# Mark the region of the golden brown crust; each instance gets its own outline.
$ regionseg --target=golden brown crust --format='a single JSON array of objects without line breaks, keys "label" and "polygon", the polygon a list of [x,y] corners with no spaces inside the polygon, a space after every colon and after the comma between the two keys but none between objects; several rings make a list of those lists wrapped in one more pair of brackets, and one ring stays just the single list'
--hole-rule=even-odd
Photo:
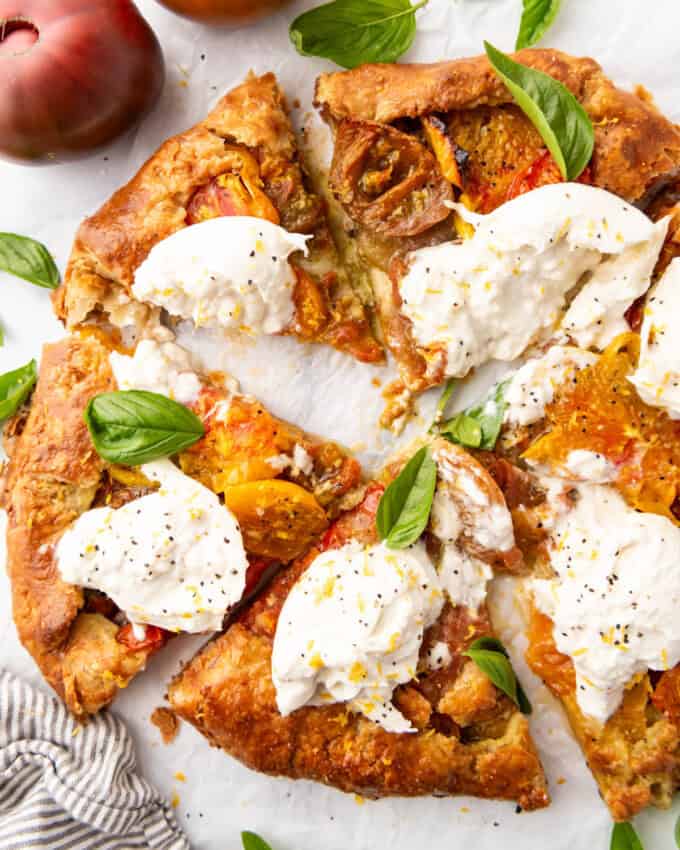
[{"label": "golden brown crust", "polygon": [[[674,792],[680,787],[680,731],[674,711],[674,704],[669,705],[667,695],[659,694],[659,686],[654,690],[648,674],[626,691],[621,705],[603,727],[584,716],[580,710],[575,693],[574,667],[571,659],[557,651],[552,634],[552,622],[533,608],[531,615],[527,659],[531,667],[546,683],[561,701],[572,729],[582,748],[602,796],[616,821],[628,821],[648,805],[669,807]],[[680,677],[680,667],[671,672]]]},{"label": "golden brown crust", "polygon": [[[413,341],[410,322],[402,315],[399,281],[404,272],[403,258],[409,250],[455,238],[454,221],[451,217],[407,240],[391,238],[385,227],[393,228],[394,211],[388,218],[384,207],[409,188],[407,180],[394,165],[398,149],[376,158],[376,149],[365,153],[361,162],[348,140],[348,127],[389,127],[397,136],[411,135],[429,158],[437,157],[435,182],[446,173],[464,193],[460,199],[479,212],[488,213],[505,201],[541,185],[561,181],[561,176],[537,131],[518,107],[484,55],[428,65],[366,65],[350,71],[322,75],[317,81],[316,102],[335,133],[335,149],[329,185],[356,233],[344,248],[355,263],[368,266],[384,339],[398,363],[401,379],[388,390],[389,404],[382,423],[389,426],[410,410],[413,395],[441,382],[445,376],[446,354],[439,346],[420,347]],[[558,79],[574,93],[591,117],[596,132],[593,159],[579,179],[613,192],[631,202],[645,205],[677,177],[680,166],[680,129],[661,114],[647,97],[617,89],[592,59],[572,57],[554,50],[524,50],[515,58]],[[370,210],[383,211],[384,222],[380,228],[356,211],[355,196],[368,179],[374,190]],[[430,126],[434,116],[438,135],[434,137]],[[409,216],[404,204],[395,215]]]},{"label": "golden brown crust", "polygon": [[145,654],[125,653],[115,639],[116,627],[102,616],[80,613],[84,600],[82,589],[62,582],[55,563],[53,546],[62,531],[92,505],[104,465],[93,449],[82,413],[93,394],[111,389],[114,384],[108,362],[108,350],[93,336],[85,338],[72,337],[44,347],[39,381],[22,432],[13,443],[5,483],[5,504],[8,514],[7,547],[14,616],[20,639],[35,659],[45,677],[78,716],[95,711],[112,699],[120,684],[124,685],[145,661]]},{"label": "golden brown crust", "polygon": [[[115,508],[148,492],[143,483],[136,486],[137,471],[113,469],[97,456],[82,415],[92,396],[116,388],[109,362],[112,343],[103,333],[83,332],[44,348],[39,378],[29,413],[10,424],[11,440],[6,444],[10,458],[2,483],[2,502],[8,513],[8,568],[13,597],[14,617],[20,639],[51,684],[75,714],[82,717],[102,709],[144,666],[148,657],[164,643],[169,635],[157,629],[159,639],[140,644],[124,641],[118,611],[111,601],[60,580],[53,549],[63,531],[88,509],[105,504]],[[298,509],[300,499],[306,499],[304,518],[315,517],[317,525],[303,529],[308,539],[326,527],[326,511],[331,517],[360,481],[360,465],[334,444],[321,441],[273,417],[252,398],[235,395],[227,422],[216,424],[213,416],[206,437],[186,452],[189,473],[213,487],[213,475],[220,471],[234,484],[246,481],[241,487],[270,486],[274,503],[265,507],[250,523],[250,534],[274,516],[281,524],[287,502],[278,494],[281,489]],[[311,467],[305,474],[268,469],[264,459],[292,450],[297,442],[309,452]],[[203,391],[196,411],[202,415],[227,393],[212,386]],[[246,580],[253,583],[266,565],[254,558],[259,549],[248,548],[255,573]],[[267,524],[269,545],[276,551],[276,527],[273,520]],[[242,522],[247,543],[249,505]],[[267,480],[282,475],[297,482]]]},{"label": "golden brown crust", "polygon": [[[638,202],[661,181],[669,180],[680,165],[680,130],[660,113],[649,100],[619,89],[604,75],[600,66],[591,58],[576,58],[556,50],[528,49],[514,54],[515,60],[551,75],[570,89],[583,105],[593,121],[596,141],[593,163],[593,181],[599,186],[615,193],[631,202]],[[346,118],[389,123],[404,117],[414,118],[434,112],[448,113],[457,110],[468,110],[484,105],[498,106],[513,103],[509,91],[493,70],[485,55],[426,65],[365,65],[354,70],[320,75],[317,84],[315,101],[327,118],[336,121]]]},{"label": "golden brown crust", "polygon": [[[423,669],[416,680],[398,689],[394,700],[419,731],[411,734],[394,734],[339,705],[299,709],[285,718],[278,713],[271,675],[271,654],[278,616],[291,587],[321,549],[316,548],[276,577],[262,596],[222,635],[203,649],[172,682],[168,695],[173,709],[194,725],[212,742],[254,769],[274,775],[311,779],[371,797],[470,794],[481,797],[511,799],[530,810],[549,803],[543,772],[530,736],[527,720],[462,653],[475,638],[492,633],[487,612],[483,607],[476,614],[447,602],[437,623],[426,633],[421,656],[438,640],[447,643],[452,661],[436,672]],[[340,517],[324,538],[324,547],[336,548],[351,537],[367,543],[376,540],[375,513],[383,485],[371,484],[361,505]]]},{"label": "golden brown crust", "polygon": [[[192,222],[190,213],[192,198],[222,176],[233,173],[235,159],[244,154],[254,166],[256,186],[264,189],[266,205],[287,229],[314,235],[309,259],[296,258],[298,265],[310,274],[319,274],[314,286],[317,299],[298,305],[297,321],[290,331],[304,338],[327,342],[371,363],[382,359],[382,350],[373,337],[364,312],[344,275],[327,276],[335,261],[335,249],[328,233],[321,201],[306,189],[285,101],[273,73],[257,77],[252,75],[241,85],[225,95],[205,119],[192,128],[165,141],[126,186],[118,190],[94,215],[84,221],[78,230],[62,286],[54,296],[55,312],[72,328],[100,310],[116,325],[133,324],[138,328],[158,321],[159,310],[133,301],[130,294],[135,271],[155,244]],[[318,321],[310,328],[305,320],[312,309]],[[241,214],[259,214],[254,210],[240,210]]]}]

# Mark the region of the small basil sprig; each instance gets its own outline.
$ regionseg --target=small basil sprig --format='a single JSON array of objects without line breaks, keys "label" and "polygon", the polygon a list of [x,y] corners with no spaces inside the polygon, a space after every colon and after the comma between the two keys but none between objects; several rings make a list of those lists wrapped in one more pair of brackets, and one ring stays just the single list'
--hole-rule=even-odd
[{"label": "small basil sprig", "polygon": [[561,0],[523,0],[523,11],[515,47],[517,50],[531,46],[539,42],[545,33],[552,24],[559,11],[561,4]]},{"label": "small basil sprig", "polygon": [[484,42],[486,53],[493,68],[508,88],[518,105],[538,130],[558,166],[563,178],[568,181],[573,181],[580,175],[592,157],[594,145],[594,132],[591,120],[580,103],[566,87],[549,75],[518,63],[488,43]]},{"label": "small basil sprig", "polygon": [[27,364],[12,371],[0,375],[0,421],[4,420],[13,415],[28,396],[37,380],[37,362],[33,359]]},{"label": "small basil sprig", "polygon": [[258,835],[249,831],[243,831],[241,835],[243,850],[271,850],[270,845]]},{"label": "small basil sprig", "polygon": [[353,68],[363,63],[376,62],[394,62],[409,48],[414,38],[416,29],[415,12],[429,1],[421,0],[414,5],[408,0],[335,0],[300,14],[290,25],[290,37],[297,51],[303,55],[324,57],[345,68]]},{"label": "small basil sprig", "polygon": [[611,835],[610,850],[644,850],[643,845],[632,824],[626,822],[614,824]]},{"label": "small basil sprig", "polygon": [[450,400],[454,389],[458,381],[456,378],[450,378],[447,382],[438,401],[433,422],[429,430],[430,433],[437,431],[439,424],[440,424]]},{"label": "small basil sprig", "polygon": [[481,637],[473,642],[463,654],[468,657],[488,676],[492,683],[507,695],[518,707],[523,714],[527,715],[532,713],[532,707],[511,665],[507,651],[498,639],[490,637]]},{"label": "small basil sprig", "polygon": [[428,521],[436,486],[437,468],[428,447],[423,447],[417,451],[383,493],[376,513],[376,525],[380,538],[385,541],[388,547],[395,549],[405,548],[417,540],[425,529]]},{"label": "small basil sprig", "polygon": [[129,390],[104,393],[96,396],[90,401],[84,413],[84,417],[97,453],[108,462],[132,466],[138,465],[175,454],[193,444],[203,436],[204,428],[200,419],[188,408],[163,395],[141,390]]},{"label": "small basil sprig", "polygon": [[0,270],[7,272],[44,288],[54,289],[59,285],[60,279],[58,270],[50,253],[44,245],[28,237],[10,233],[0,233]]},{"label": "small basil sprig", "polygon": [[443,424],[440,428],[440,434],[449,440],[469,448],[475,448],[490,450],[494,448],[502,426],[505,411],[507,404],[504,397],[509,381],[504,381],[494,387],[490,394],[481,402],[465,410]]}]

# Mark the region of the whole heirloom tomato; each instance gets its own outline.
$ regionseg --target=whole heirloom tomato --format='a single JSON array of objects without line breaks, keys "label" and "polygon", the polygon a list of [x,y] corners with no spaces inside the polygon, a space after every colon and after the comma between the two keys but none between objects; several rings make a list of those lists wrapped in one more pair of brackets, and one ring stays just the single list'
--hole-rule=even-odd
[{"label": "whole heirloom tomato", "polygon": [[111,140],[133,126],[156,102],[165,78],[162,52],[155,34],[130,0],[0,0],[0,154],[20,160],[36,161],[71,157],[85,154]]},{"label": "whole heirloom tomato", "polygon": [[236,24],[248,22],[256,19],[274,11],[284,5],[289,0],[159,0],[160,3],[169,9],[180,14],[202,22],[221,24],[229,23]]}]

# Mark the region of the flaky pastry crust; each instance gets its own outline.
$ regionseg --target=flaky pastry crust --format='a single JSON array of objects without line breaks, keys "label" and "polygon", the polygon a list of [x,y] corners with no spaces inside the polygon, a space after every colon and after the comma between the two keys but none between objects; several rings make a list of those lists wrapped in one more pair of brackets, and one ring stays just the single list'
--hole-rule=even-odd
[{"label": "flaky pastry crust", "polygon": [[[295,257],[296,264],[313,278],[312,292],[295,297],[296,314],[290,332],[306,340],[326,342],[369,362],[382,360],[382,351],[373,336],[363,309],[343,272],[337,268],[335,249],[329,233],[321,200],[307,189],[285,100],[272,72],[259,77],[250,75],[245,82],[224,96],[206,118],[192,128],[165,141],[127,184],[117,191],[96,213],[84,221],[78,229],[64,280],[54,299],[56,313],[70,328],[101,312],[116,326],[134,325],[139,330],[159,322],[159,309],[134,301],[130,294],[135,271],[155,244],[191,223],[191,202],[195,195],[221,177],[235,172],[234,160],[243,155],[254,162],[253,191],[264,193],[266,202],[287,230],[313,235],[309,258]],[[264,216],[254,203],[238,210],[238,214]]]},{"label": "flaky pastry crust", "polygon": [[[311,779],[370,797],[471,794],[479,797],[515,800],[525,809],[543,808],[549,801],[543,772],[524,716],[463,653],[473,640],[493,632],[485,606],[475,613],[466,608],[446,603],[438,622],[426,633],[421,656],[438,640],[448,644],[452,663],[435,672],[422,670],[417,679],[395,691],[395,703],[417,729],[415,733],[395,734],[339,705],[300,708],[284,718],[278,711],[271,675],[271,654],[278,616],[291,587],[322,549],[317,547],[277,576],[263,594],[222,635],[207,645],[179,674],[168,689],[172,708],[202,732],[209,740],[257,771],[294,778]],[[325,548],[334,548],[353,538],[367,543],[376,541],[375,512],[384,485],[370,484],[362,504],[340,517],[324,539]],[[482,476],[487,474],[463,450],[439,440],[441,449],[460,456]],[[389,479],[399,471],[391,465],[386,474]],[[489,479],[490,494],[496,494],[496,485]]]}]

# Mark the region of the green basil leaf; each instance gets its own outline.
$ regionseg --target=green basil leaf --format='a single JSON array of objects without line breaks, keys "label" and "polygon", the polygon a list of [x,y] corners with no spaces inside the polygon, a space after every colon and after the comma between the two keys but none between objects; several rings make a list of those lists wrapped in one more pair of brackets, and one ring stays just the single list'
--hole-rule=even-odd
[{"label": "green basil leaf", "polygon": [[54,289],[59,285],[60,277],[58,270],[50,253],[44,245],[28,237],[10,233],[0,233],[0,270],[7,272],[44,288]]},{"label": "green basil leaf", "polygon": [[497,638],[489,637],[481,637],[473,642],[463,654],[471,658],[493,683],[497,687],[507,695],[518,707],[523,714],[527,715],[532,713],[532,706],[521,685],[512,667],[507,651],[503,645]]},{"label": "green basil leaf", "polygon": [[271,846],[258,835],[249,831],[243,831],[241,835],[243,850],[271,850]]},{"label": "green basil leaf", "polygon": [[452,441],[464,446],[475,448],[480,447],[483,439],[483,432],[480,423],[474,418],[463,412],[455,417],[446,424],[445,436]]},{"label": "green basil leaf", "polygon": [[523,0],[523,11],[515,47],[517,50],[528,47],[538,43],[553,22],[561,7],[561,0]]},{"label": "green basil leaf", "polygon": [[37,365],[34,359],[25,365],[0,376],[0,421],[4,420],[14,414],[28,396],[37,380]]},{"label": "green basil leaf", "polygon": [[84,416],[96,450],[100,456],[109,462],[135,466],[175,454],[194,443],[204,435],[204,429],[201,420],[185,406],[163,395],[141,390],[106,392],[92,398],[87,407]]},{"label": "green basil leaf", "polygon": [[433,422],[429,430],[430,433],[436,430],[440,423],[443,417],[456,385],[459,381],[455,378],[450,378],[447,382],[438,401]]},{"label": "green basil leaf", "polygon": [[644,850],[642,843],[633,826],[627,822],[615,823],[612,830],[610,845],[610,850]]},{"label": "green basil leaf", "polygon": [[481,402],[458,414],[441,426],[440,433],[452,442],[471,448],[479,448],[485,450],[491,450],[495,447],[502,425],[507,404],[504,397],[509,381],[504,381],[495,386],[487,397]]},{"label": "green basil leaf", "polygon": [[680,850],[680,816],[676,822],[675,826],[674,835],[675,839],[676,847]]},{"label": "green basil leaf", "polygon": [[399,549],[405,548],[418,539],[427,525],[436,486],[437,468],[427,446],[419,449],[385,490],[381,498],[376,515],[376,525],[380,536],[390,548]]},{"label": "green basil leaf", "polygon": [[564,179],[571,182],[580,175],[591,159],[594,146],[594,132],[591,120],[580,103],[566,87],[547,74],[518,63],[485,41],[486,53],[493,68],[508,88],[519,106],[538,130],[556,162]]},{"label": "green basil leaf", "polygon": [[408,0],[335,0],[300,14],[290,25],[290,37],[297,51],[303,55],[324,57],[345,68],[353,68],[363,63],[378,62],[394,62],[409,48],[414,38],[416,29],[415,11],[427,4],[428,0],[422,0],[414,5]]}]

